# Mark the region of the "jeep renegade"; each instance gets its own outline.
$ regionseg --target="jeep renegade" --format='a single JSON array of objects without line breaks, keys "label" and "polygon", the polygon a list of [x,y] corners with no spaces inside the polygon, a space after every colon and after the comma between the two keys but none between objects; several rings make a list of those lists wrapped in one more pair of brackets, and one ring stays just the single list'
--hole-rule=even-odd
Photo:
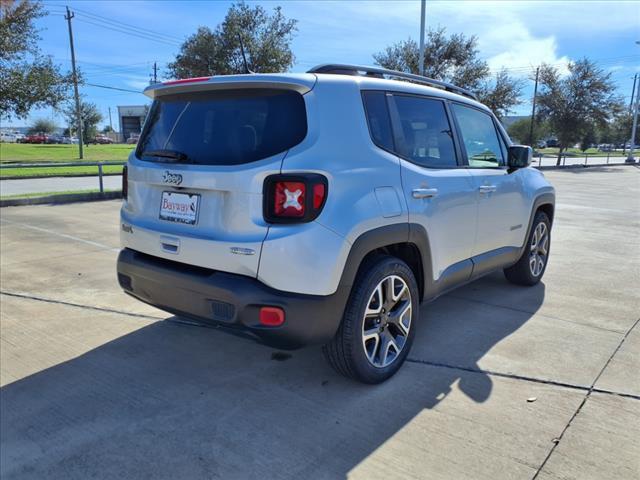
[{"label": "jeep renegade", "polygon": [[396,373],[408,355],[419,324],[419,305],[500,268],[510,282],[532,286],[542,279],[548,260],[555,199],[554,189],[539,171],[530,167],[532,148],[514,145],[493,113],[463,88],[419,76],[370,67],[325,64],[302,74],[255,74],[194,78],[149,86],[144,92],[154,100],[135,151],[130,156],[123,177],[120,253],[117,266],[119,283],[128,294],[168,312],[243,332],[265,344],[286,350],[320,343],[329,362],[340,373],[366,383],[379,383]]}]

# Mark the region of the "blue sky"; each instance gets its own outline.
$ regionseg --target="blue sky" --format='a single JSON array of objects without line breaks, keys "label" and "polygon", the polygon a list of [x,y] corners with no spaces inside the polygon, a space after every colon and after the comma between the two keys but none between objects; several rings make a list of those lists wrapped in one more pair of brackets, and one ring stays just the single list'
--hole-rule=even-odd
[{"label": "blue sky", "polygon": [[[587,2],[583,1],[493,2],[427,1],[427,27],[445,26],[448,32],[478,36],[480,55],[494,71],[504,66],[514,75],[525,76],[540,62],[557,64],[561,68],[570,60],[587,56],[612,73],[621,93],[629,102],[634,74],[640,71],[640,46],[634,43],[640,39],[640,2]],[[75,11],[74,28],[76,58],[87,82],[140,91],[148,82],[154,60],[159,64],[161,76],[165,77],[167,63],[175,57],[181,40],[192,34],[201,24],[213,28],[222,21],[231,1],[114,1],[75,1],[51,0],[44,3],[50,15],[37,21],[41,30],[41,48],[65,68],[71,68],[67,28],[62,12],[65,4]],[[419,39],[420,0],[375,2],[355,1],[303,1],[285,0],[258,2],[269,10],[280,4],[286,17],[298,19],[298,31],[292,45],[297,61],[291,71],[304,71],[316,64],[331,62],[373,64],[372,55],[392,43],[412,37]],[[148,100],[141,94],[83,86],[80,91],[88,100],[97,104],[105,119],[102,125],[108,124],[108,107],[112,108],[114,128],[117,124],[115,111],[117,105],[140,105]],[[161,41],[144,39],[98,26],[93,15],[161,33]],[[62,125],[61,116],[50,108],[32,112],[27,120],[3,121],[3,125],[27,126],[36,118],[52,118]],[[516,108],[515,114],[525,114],[530,111],[530,101]],[[524,95],[531,97],[532,85],[529,81]]]}]

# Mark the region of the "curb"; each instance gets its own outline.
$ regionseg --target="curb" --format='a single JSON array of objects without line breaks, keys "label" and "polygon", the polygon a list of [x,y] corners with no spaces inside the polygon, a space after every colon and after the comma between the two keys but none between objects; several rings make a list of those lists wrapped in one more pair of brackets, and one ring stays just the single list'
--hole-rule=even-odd
[{"label": "curb", "polygon": [[556,165],[541,166],[531,165],[533,167],[540,170],[561,170],[574,169],[598,167],[610,167],[631,166],[638,165],[637,161],[636,163],[613,163],[605,164],[607,163],[599,164],[591,164],[583,165],[585,164],[563,165],[558,166]]},{"label": "curb", "polygon": [[112,192],[106,192],[102,193],[98,192],[92,192],[73,194],[51,195],[39,197],[24,198],[6,199],[0,200],[0,207],[19,206],[32,205],[51,204],[53,205],[80,202],[107,200],[117,199],[122,198],[122,191],[114,191]]},{"label": "curb", "polygon": [[[0,176],[0,181],[9,180],[28,180],[32,179],[55,178],[59,178],[82,177],[99,177],[99,174],[70,174],[68,175],[47,175],[25,176]],[[103,173],[103,177],[110,176],[121,176],[121,173]]]}]

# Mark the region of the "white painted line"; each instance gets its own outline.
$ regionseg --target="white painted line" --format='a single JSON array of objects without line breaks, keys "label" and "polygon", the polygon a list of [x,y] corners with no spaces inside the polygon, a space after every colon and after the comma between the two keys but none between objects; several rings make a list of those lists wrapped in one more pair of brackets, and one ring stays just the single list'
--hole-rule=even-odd
[{"label": "white painted line", "polygon": [[556,203],[556,208],[564,210],[588,210],[605,212],[610,213],[624,214],[630,212],[635,212],[632,210],[617,209],[598,207],[588,205],[584,205],[564,203]]},{"label": "white painted line", "polygon": [[0,219],[0,223],[5,223],[11,225],[15,225],[56,236],[72,240],[111,251],[118,252],[119,249],[100,243],[88,240],[78,237],[61,233],[51,230],[23,223],[10,221],[5,219]]}]

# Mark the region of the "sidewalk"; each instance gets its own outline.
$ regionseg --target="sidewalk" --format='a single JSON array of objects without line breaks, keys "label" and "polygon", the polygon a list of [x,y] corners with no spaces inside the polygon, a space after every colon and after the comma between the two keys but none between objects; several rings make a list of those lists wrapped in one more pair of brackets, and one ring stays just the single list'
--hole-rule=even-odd
[{"label": "sidewalk", "polygon": [[[0,180],[0,196],[8,196],[44,192],[55,192],[85,190],[95,190],[99,188],[99,176],[92,176],[88,177],[57,177],[33,179],[9,180]],[[121,175],[115,176],[103,176],[104,190],[121,188],[122,182]]]}]

